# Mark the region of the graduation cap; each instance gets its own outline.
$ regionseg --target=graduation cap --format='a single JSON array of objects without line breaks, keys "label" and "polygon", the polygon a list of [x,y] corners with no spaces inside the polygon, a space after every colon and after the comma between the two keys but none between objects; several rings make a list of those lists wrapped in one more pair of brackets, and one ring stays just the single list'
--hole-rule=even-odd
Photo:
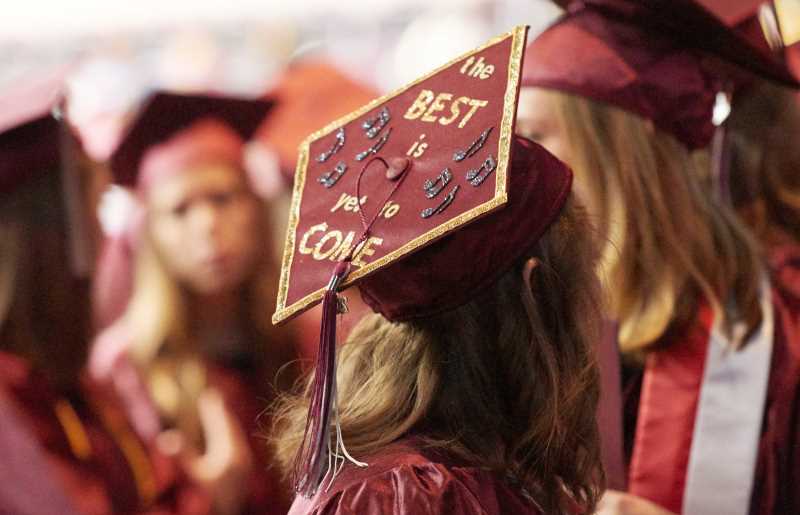
[{"label": "graduation cap", "polygon": [[[64,209],[46,210],[65,217],[62,222],[68,237],[70,267],[75,277],[87,277],[92,269],[91,241],[89,228],[86,220],[78,174],[74,167],[79,155],[79,140],[65,120],[65,103],[64,94],[65,80],[73,64],[67,64],[25,82],[18,87],[0,94],[0,196],[12,196],[31,182],[48,174],[57,175]],[[45,218],[45,206],[41,206],[38,219]],[[55,204],[49,197],[44,201],[49,209]]]},{"label": "graduation cap", "polygon": [[725,73],[713,62],[720,62],[787,86],[796,87],[797,81],[780,60],[754,45],[693,0],[584,0],[569,3],[568,12],[530,44],[526,52],[526,64],[523,74],[523,85],[561,90],[615,105],[653,121],[656,126],[673,135],[691,149],[706,147],[713,136],[712,114],[716,96],[725,86]]},{"label": "graduation cap", "polygon": [[47,77],[26,82],[24,86],[0,94],[0,194],[6,194],[13,191],[20,185],[41,173],[54,170],[61,162],[61,124],[55,115],[60,113],[59,105],[62,99],[63,74],[59,72]]},{"label": "graduation cap", "polygon": [[276,310],[272,322],[281,323],[322,301],[323,307],[321,335],[305,437],[295,462],[295,487],[301,495],[311,496],[330,471],[334,476],[343,455],[349,458],[337,429],[335,452],[328,448],[331,426],[335,427],[335,331],[340,289],[357,284],[364,300],[375,311],[393,322],[431,316],[460,306],[491,285],[529,251],[559,214],[571,189],[572,174],[567,167],[536,144],[513,135],[527,27],[519,27],[458,58],[414,82],[368,104],[309,136],[300,147]]},{"label": "graduation cap", "polygon": [[182,94],[160,91],[150,96],[111,157],[110,164],[115,181],[126,186],[138,184],[142,188],[170,173],[177,171],[194,160],[217,157],[242,161],[242,144],[250,139],[272,105],[271,101],[196,94]]}]

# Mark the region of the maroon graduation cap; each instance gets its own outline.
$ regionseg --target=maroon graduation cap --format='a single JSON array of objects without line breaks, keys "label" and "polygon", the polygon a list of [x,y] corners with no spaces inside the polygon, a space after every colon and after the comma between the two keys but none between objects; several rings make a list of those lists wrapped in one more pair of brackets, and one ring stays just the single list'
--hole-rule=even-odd
[{"label": "maroon graduation cap", "polygon": [[582,0],[568,3],[568,12],[530,44],[526,52],[526,64],[523,74],[523,85],[549,88],[572,93],[615,105],[653,121],[656,126],[673,135],[691,149],[706,147],[713,135],[712,113],[716,94],[724,88],[725,74],[717,63],[722,63],[788,86],[796,86],[797,82],[780,60],[754,45],[731,29],[693,0]]},{"label": "maroon graduation cap", "polygon": [[[241,160],[241,145],[251,138],[272,105],[271,101],[196,94],[183,94],[160,91],[150,96],[111,157],[110,162],[115,181],[126,186],[132,186],[142,179],[151,182],[172,165],[178,165],[192,158],[212,156],[218,153],[228,157],[233,156],[237,162]],[[148,155],[151,159],[152,177],[139,177],[147,163]]]},{"label": "maroon graduation cap", "polygon": [[45,79],[26,82],[24,86],[0,94],[0,194],[9,193],[19,185],[41,173],[54,170],[60,163],[61,124],[54,114],[62,100],[63,76],[59,73]]}]

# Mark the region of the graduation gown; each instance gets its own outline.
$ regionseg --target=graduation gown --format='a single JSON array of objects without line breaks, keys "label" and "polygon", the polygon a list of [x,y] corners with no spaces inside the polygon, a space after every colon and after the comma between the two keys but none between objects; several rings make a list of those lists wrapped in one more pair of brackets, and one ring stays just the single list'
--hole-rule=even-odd
[{"label": "graduation gown", "polygon": [[65,513],[78,513],[82,515],[139,514],[158,514],[207,515],[210,509],[210,502],[201,492],[184,481],[171,461],[144,443],[126,422],[124,415],[116,408],[116,399],[87,380],[82,382],[75,391],[61,392],[49,385],[46,378],[29,367],[26,361],[14,355],[0,352],[0,386],[13,413],[4,417],[4,423],[13,420],[37,445],[33,461],[3,461],[3,465],[19,467],[10,473],[21,481],[26,477],[41,475],[44,483],[52,481],[58,486],[58,495],[51,494],[52,503],[63,506],[62,494],[71,506]]},{"label": "graduation gown", "polygon": [[67,497],[63,487],[52,477],[49,464],[41,447],[17,412],[17,408],[2,390],[0,390],[0,454],[2,461],[0,468],[0,515],[78,515],[77,509]]},{"label": "graduation gown", "polygon": [[[626,451],[629,467],[629,492],[648,499],[675,513],[688,512],[686,495],[692,481],[705,482],[709,477],[691,477],[692,455],[704,450],[692,447],[695,442],[716,439],[730,453],[718,453],[716,465],[720,471],[740,465],[732,455],[741,451],[741,444],[732,437],[733,425],[717,425],[714,434],[702,434],[698,420],[702,411],[701,404],[713,316],[709,305],[702,305],[692,327],[668,333],[654,350],[649,353],[643,370],[627,370],[625,381],[625,417]],[[784,244],[770,249],[770,298],[774,311],[772,350],[769,360],[762,409],[751,415],[757,417],[756,436],[752,443],[753,460],[749,504],[746,499],[739,503],[743,512],[755,515],[800,514],[800,373],[800,248],[793,244]],[[699,493],[703,496],[724,498],[735,494],[729,488]],[[734,382],[747,379],[733,375],[728,380]],[[730,397],[717,404],[723,406],[732,401]],[[750,401],[736,398],[733,402],[746,403]],[[741,391],[743,398],[750,392]],[[695,511],[692,515],[706,515]]]},{"label": "graduation gown", "polygon": [[[275,377],[279,367],[291,360],[286,356],[276,353],[266,364],[256,363],[246,357],[232,355],[226,359],[204,360],[208,385],[218,390],[224,398],[226,405],[247,435],[255,462],[245,488],[246,492],[242,513],[248,515],[285,515],[291,502],[290,489],[283,481],[277,468],[273,467],[269,446],[265,438],[270,424],[266,411],[274,395]],[[92,375],[98,381],[109,385],[118,395],[132,424],[144,440],[152,440],[164,429],[155,406],[140,375],[127,354],[131,339],[123,324],[116,324],[105,331],[98,337],[91,360]],[[290,377],[288,372],[281,377]]]},{"label": "graduation gown", "polygon": [[541,513],[534,501],[496,474],[482,468],[460,462],[427,450],[414,438],[405,438],[364,459],[370,466],[363,468],[347,463],[329,488],[322,488],[312,500],[297,496],[288,515],[439,515],[537,515]]}]

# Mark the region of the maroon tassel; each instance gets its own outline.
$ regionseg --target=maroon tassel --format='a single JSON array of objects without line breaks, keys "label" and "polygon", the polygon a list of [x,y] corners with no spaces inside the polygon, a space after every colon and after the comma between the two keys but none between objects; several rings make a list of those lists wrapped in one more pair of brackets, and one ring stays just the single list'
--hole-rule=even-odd
[{"label": "maroon tassel", "polygon": [[[329,470],[331,483],[346,460],[359,467],[368,465],[355,459],[346,450],[337,417],[334,450],[330,446],[330,432],[332,416],[336,409],[336,328],[338,309],[337,291],[350,272],[352,257],[369,236],[369,232],[381,213],[378,209],[368,222],[362,209],[358,211],[363,228],[363,233],[345,259],[337,264],[323,298],[320,341],[305,430],[302,443],[295,458],[293,476],[295,492],[309,498],[314,496]],[[396,182],[381,205],[386,205],[403,182],[410,168],[410,162],[407,158],[394,159],[391,167],[382,157],[375,156],[362,166],[356,182],[356,198],[361,198],[360,187],[362,177],[372,163],[380,160],[387,168],[387,177]]]},{"label": "maroon tassel", "polygon": [[335,370],[336,330],[338,307],[337,289],[350,272],[350,263],[346,261],[338,264],[331,279],[323,298],[320,340],[305,430],[302,444],[295,459],[294,470],[294,486],[297,493],[306,497],[312,497],[323,480],[330,458],[328,451],[332,411],[335,400]]}]

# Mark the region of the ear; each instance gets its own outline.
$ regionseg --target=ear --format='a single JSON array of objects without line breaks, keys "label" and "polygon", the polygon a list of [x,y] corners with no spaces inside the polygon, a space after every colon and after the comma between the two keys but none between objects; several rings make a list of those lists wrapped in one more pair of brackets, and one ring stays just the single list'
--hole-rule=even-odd
[{"label": "ear", "polygon": [[523,269],[523,277],[529,289],[532,289],[532,276],[535,269],[539,266],[540,262],[537,258],[529,258],[526,262]]},{"label": "ear", "polygon": [[524,267],[525,275],[530,276],[533,271],[540,265],[540,261],[536,258],[531,257],[527,261]]},{"label": "ear", "polygon": [[535,299],[533,293],[533,281],[532,279],[534,270],[538,267],[540,263],[538,259],[534,258],[529,258],[523,267],[522,276],[525,286],[522,290],[522,300],[527,314],[530,320],[534,320],[537,316],[536,314],[537,310]]}]

